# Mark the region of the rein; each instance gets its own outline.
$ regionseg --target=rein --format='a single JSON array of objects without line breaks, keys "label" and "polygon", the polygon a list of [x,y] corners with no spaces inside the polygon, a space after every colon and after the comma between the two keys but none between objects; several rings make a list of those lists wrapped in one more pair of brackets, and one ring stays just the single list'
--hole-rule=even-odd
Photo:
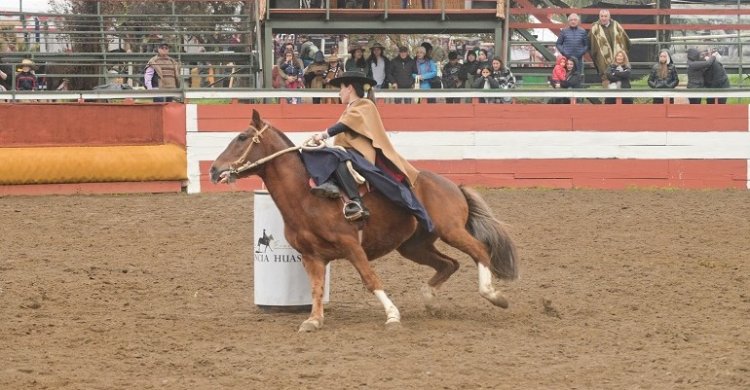
[{"label": "rein", "polygon": [[[252,129],[255,133],[249,146],[240,158],[230,165],[229,172],[230,175],[236,175],[261,165],[283,154],[294,151],[301,150],[315,150],[324,148],[327,144],[321,141],[319,144],[310,144],[310,140],[305,141],[304,145],[290,147],[276,152],[270,155],[253,162],[249,161],[242,163],[243,160],[246,160],[255,144],[260,144],[263,133],[271,126],[266,124],[259,130],[253,126]],[[234,167],[239,164],[243,164],[236,168]]]}]

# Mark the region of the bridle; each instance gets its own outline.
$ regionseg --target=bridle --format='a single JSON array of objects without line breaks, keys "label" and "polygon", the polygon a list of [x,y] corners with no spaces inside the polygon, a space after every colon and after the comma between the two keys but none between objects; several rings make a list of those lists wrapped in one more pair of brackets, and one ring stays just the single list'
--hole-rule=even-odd
[{"label": "bridle", "polygon": [[292,151],[296,151],[301,149],[306,150],[311,150],[320,149],[326,146],[325,142],[321,142],[317,144],[310,144],[311,140],[307,140],[303,145],[290,147],[276,152],[270,155],[253,162],[249,161],[246,161],[252,149],[255,144],[260,144],[263,134],[271,126],[266,122],[263,127],[259,130],[255,127],[251,126],[249,130],[253,130],[254,134],[249,145],[240,158],[230,165],[228,172],[231,178],[232,175],[236,176],[243,172],[259,166],[281,155]]}]

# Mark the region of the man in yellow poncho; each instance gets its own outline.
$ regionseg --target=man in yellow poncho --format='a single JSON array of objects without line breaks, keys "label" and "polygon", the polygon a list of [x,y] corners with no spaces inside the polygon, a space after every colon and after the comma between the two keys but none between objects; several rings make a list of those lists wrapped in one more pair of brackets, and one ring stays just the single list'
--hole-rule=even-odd
[{"label": "man in yellow poncho", "polygon": [[428,231],[432,231],[432,223],[424,208],[410,189],[417,184],[419,171],[395,151],[386,132],[372,95],[372,88],[377,82],[360,72],[352,71],[330,81],[331,85],[339,87],[339,95],[346,108],[337,123],[312,138],[317,142],[335,136],[334,145],[342,148],[325,148],[319,151],[305,152],[302,155],[308,170],[317,185],[310,191],[317,196],[332,198],[340,198],[342,190],[349,199],[344,209],[346,219],[352,221],[363,220],[369,216],[369,211],[365,208],[359,195],[356,182],[347,168],[346,161],[351,161],[359,173],[366,178],[375,189],[392,201],[409,210]]}]

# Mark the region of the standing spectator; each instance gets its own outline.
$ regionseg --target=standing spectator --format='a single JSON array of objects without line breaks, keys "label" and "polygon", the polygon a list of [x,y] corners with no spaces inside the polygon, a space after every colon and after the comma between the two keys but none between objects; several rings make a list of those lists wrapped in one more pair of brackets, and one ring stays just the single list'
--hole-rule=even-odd
[{"label": "standing spectator", "polygon": [[11,75],[11,69],[8,65],[0,64],[0,91],[6,91],[10,89]]},{"label": "standing spectator", "polygon": [[[659,56],[658,63],[653,66],[648,79],[648,84],[650,88],[659,89],[674,89],[679,83],[679,79],[678,74],[673,62],[669,51],[665,49],[660,51]],[[664,102],[663,98],[653,98],[653,104],[660,104]],[[670,97],[670,103],[674,103],[674,99]]]},{"label": "standing spectator", "polygon": [[[465,79],[462,79],[462,65],[458,61],[458,54],[455,50],[448,53],[448,63],[446,63],[442,71],[444,87],[450,89],[464,88]],[[460,103],[460,98],[446,98],[446,103]]]},{"label": "standing spectator", "polygon": [[[688,82],[687,89],[702,88],[706,87],[704,75],[710,64],[701,57],[701,53],[696,49],[690,48],[687,53],[687,70]],[[701,104],[702,98],[698,97],[699,98],[689,98],[690,104]]]},{"label": "standing spectator", "polygon": [[[327,69],[323,76],[323,89],[335,89],[336,87],[331,84],[330,85],[330,81],[340,76],[344,73],[344,66],[339,60],[337,54],[332,54],[326,58],[327,65]],[[326,98],[323,102],[327,104],[335,104],[339,102],[339,98]]]},{"label": "standing spectator", "polygon": [[[561,89],[572,89],[581,88],[583,82],[583,78],[578,72],[578,66],[576,62],[575,58],[569,58],[566,62],[566,75],[564,80],[561,80],[559,84]],[[565,104],[570,103],[570,99],[566,98],[554,98],[550,100],[550,104]]]},{"label": "standing spectator", "polygon": [[302,61],[305,68],[314,61],[315,55],[319,50],[317,46],[310,40],[307,35],[300,35],[298,39],[301,43],[299,54],[299,57]]},{"label": "standing spectator", "polygon": [[[180,64],[175,60],[169,56],[169,51],[170,47],[167,43],[163,42],[157,46],[157,54],[149,60],[145,70],[144,81],[145,88],[150,90],[161,89],[173,89],[180,88],[181,84],[180,73]],[[154,102],[170,102],[174,99],[170,97],[165,98],[161,97],[155,97]]]},{"label": "standing spectator", "polygon": [[[478,73],[479,69],[479,63],[476,58],[477,58],[476,53],[472,50],[467,52],[466,56],[466,60],[462,67],[462,77],[465,81],[465,87],[473,87],[475,78],[479,77]],[[471,103],[471,98],[466,102]]]},{"label": "standing spectator", "polygon": [[[631,69],[628,58],[624,51],[621,50],[616,53],[614,61],[609,67],[607,71],[607,76],[610,83],[608,85],[610,89],[630,89],[631,87],[630,81]],[[622,104],[633,104],[633,99],[631,98],[622,98]],[[605,104],[613,104],[616,102],[616,98],[605,98]]]},{"label": "standing spectator", "polygon": [[345,71],[355,71],[368,75],[368,67],[367,62],[364,57],[364,50],[360,47],[355,47],[350,50],[350,58],[346,61],[345,66]]},{"label": "standing spectator", "polygon": [[[409,56],[408,48],[404,46],[400,46],[398,55],[390,61],[387,79],[390,89],[413,89],[414,85],[414,79],[413,75],[417,73],[417,69],[415,60]],[[402,103],[402,98],[395,98],[395,103]],[[403,103],[410,103],[410,99],[406,98],[403,98]]]},{"label": "standing spectator", "polygon": [[375,42],[370,49],[370,55],[367,60],[368,70],[367,76],[377,81],[377,84],[373,87],[377,90],[381,90],[386,83],[387,73],[390,61],[383,55],[384,48],[379,42]]},{"label": "standing spectator", "polygon": [[[279,67],[279,73],[286,89],[300,89],[304,87],[303,81],[303,63],[295,55],[292,51],[285,52],[284,62]],[[291,104],[298,104],[299,99],[295,97],[287,98],[287,102]]]},{"label": "standing spectator", "polygon": [[[318,51],[315,55],[314,61],[304,69],[305,88],[322,89],[324,86],[324,78],[329,66],[322,51]],[[313,104],[319,104],[322,99],[318,97],[312,97]]]},{"label": "standing spectator", "polygon": [[568,16],[568,27],[562,29],[556,43],[557,50],[566,58],[575,57],[577,61],[577,64],[582,68],[577,70],[583,75],[583,57],[588,50],[589,52],[589,41],[588,34],[583,28],[579,27],[580,22],[580,18],[577,14],[573,13]]},{"label": "standing spectator", "polygon": [[[417,72],[413,76],[420,90],[421,89],[432,89],[430,82],[437,76],[437,65],[426,55],[427,51],[422,45],[416,49],[416,68]],[[435,103],[435,98],[428,98],[428,103]]]},{"label": "standing spectator", "polygon": [[29,59],[23,59],[21,63],[21,71],[16,74],[16,90],[21,91],[33,91],[37,89],[37,77],[33,69],[35,65],[33,61]]},{"label": "standing spectator", "polygon": [[[503,89],[511,89],[515,88],[516,81],[515,77],[509,69],[505,67],[503,62],[501,58],[497,57],[491,61],[492,67],[492,77],[496,80],[498,84],[498,88]],[[509,103],[513,100],[509,97],[505,97],[503,98],[496,98],[495,101],[497,103]]]},{"label": "standing spectator", "polygon": [[[484,90],[497,89],[499,88],[497,81],[492,75],[492,69],[487,66],[480,68],[480,73],[478,77],[476,77],[472,86],[475,89],[480,89]],[[481,103],[489,103],[493,101],[493,98],[480,98],[479,101]]]},{"label": "standing spectator", "polygon": [[[704,75],[704,80],[706,88],[714,88],[719,89],[726,88],[730,88],[730,83],[726,72],[720,61],[720,56],[717,51],[711,54],[706,53],[706,60],[709,64]],[[721,104],[726,104],[728,98],[724,97],[722,98],[707,98],[706,100],[707,104],[712,104],[716,103]]]},{"label": "standing spectator", "polygon": [[553,69],[552,75],[550,79],[550,84],[554,89],[559,89],[561,81],[565,79],[567,71],[566,70],[567,58],[564,56],[559,56],[557,59],[556,64]]},{"label": "standing spectator", "polygon": [[630,40],[624,28],[617,22],[611,19],[609,10],[604,9],[599,11],[599,20],[593,23],[589,34],[590,48],[590,52],[595,66],[601,78],[603,88],[607,88],[609,83],[607,72],[609,65],[613,63],[615,54],[621,50],[628,54],[630,46]]}]

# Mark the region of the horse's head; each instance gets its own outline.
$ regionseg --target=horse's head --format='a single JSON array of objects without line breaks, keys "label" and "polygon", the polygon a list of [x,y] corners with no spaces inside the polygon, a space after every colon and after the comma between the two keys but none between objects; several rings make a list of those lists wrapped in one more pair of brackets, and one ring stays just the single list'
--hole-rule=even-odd
[{"label": "horse's head", "polygon": [[260,165],[254,163],[273,152],[269,149],[268,142],[263,142],[263,136],[273,132],[270,125],[262,120],[258,112],[253,110],[252,120],[247,130],[236,136],[214,162],[211,167],[210,172],[210,178],[213,183],[224,183],[231,182],[240,177],[244,177],[258,172]]}]

